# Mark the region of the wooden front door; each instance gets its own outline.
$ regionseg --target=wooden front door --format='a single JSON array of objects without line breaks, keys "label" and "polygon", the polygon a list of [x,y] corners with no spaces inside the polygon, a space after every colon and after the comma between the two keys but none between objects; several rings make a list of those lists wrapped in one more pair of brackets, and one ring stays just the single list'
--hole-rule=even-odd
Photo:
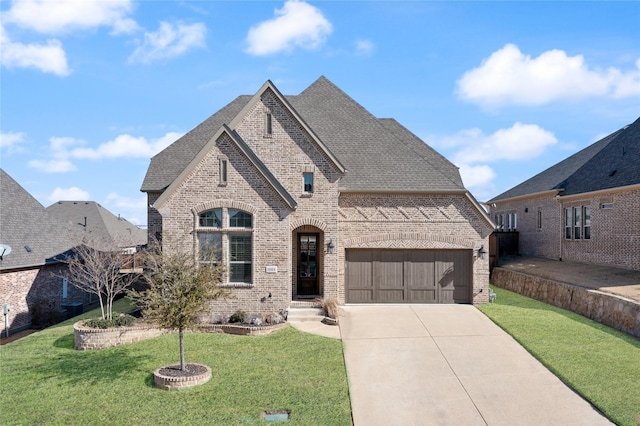
[{"label": "wooden front door", "polygon": [[316,233],[312,234],[298,234],[297,272],[297,295],[319,295],[318,276],[318,260],[317,251],[319,234]]}]

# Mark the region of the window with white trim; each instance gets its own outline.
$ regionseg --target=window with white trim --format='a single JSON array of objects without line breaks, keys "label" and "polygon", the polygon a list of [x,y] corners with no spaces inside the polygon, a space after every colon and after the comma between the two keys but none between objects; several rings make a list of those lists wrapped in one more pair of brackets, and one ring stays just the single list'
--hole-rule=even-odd
[{"label": "window with white trim", "polygon": [[570,240],[580,240],[582,239],[587,240],[591,239],[591,209],[587,206],[576,206],[564,208],[565,239]]}]

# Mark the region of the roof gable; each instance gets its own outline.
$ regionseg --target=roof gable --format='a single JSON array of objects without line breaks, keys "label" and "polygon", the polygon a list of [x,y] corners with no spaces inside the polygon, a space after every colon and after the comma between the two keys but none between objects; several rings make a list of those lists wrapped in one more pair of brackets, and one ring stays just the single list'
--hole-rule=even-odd
[{"label": "roof gable", "polygon": [[579,170],[589,163],[598,162],[599,154],[606,147],[622,133],[625,129],[621,129],[590,145],[578,152],[521,183],[488,201],[490,203],[499,201],[553,190],[564,191],[568,180]]},{"label": "roof gable", "polygon": [[[374,116],[326,78],[321,77],[298,96],[289,98],[291,103],[309,125],[314,129],[316,133],[341,160],[349,172],[341,179],[340,188],[345,191],[422,192],[465,192],[458,170],[440,155],[435,156],[433,150],[399,124],[379,119]],[[450,164],[446,167],[442,166],[445,162]],[[424,147],[418,146],[418,140]]]},{"label": "roof gable", "polygon": [[192,130],[152,159],[141,189],[146,192],[162,192],[180,177],[188,167],[192,167],[206,149],[207,144],[219,136],[224,124],[233,130],[267,90],[272,91],[340,172],[344,174],[339,183],[340,191],[393,192],[466,192],[457,168],[425,143],[394,120],[377,118],[324,77],[320,77],[298,96],[283,96],[271,82],[267,81],[253,97],[241,96]]},{"label": "roof gable", "polygon": [[152,207],[160,210],[164,204],[171,196],[184,180],[188,177],[191,172],[204,158],[222,136],[226,134],[229,138],[231,142],[247,159],[282,199],[289,208],[294,209],[298,206],[294,198],[290,195],[279,181],[275,177],[267,167],[251,149],[247,143],[242,139],[238,133],[224,123],[221,128],[216,134],[201,150],[198,154],[156,201]]},{"label": "roof gable", "polygon": [[71,248],[73,244],[70,231],[55,218],[50,216],[42,205],[2,169],[0,169],[0,197],[2,204],[0,211],[0,243],[8,245],[12,248],[12,252],[0,261],[0,269],[7,269],[37,266],[47,264],[47,260]]}]

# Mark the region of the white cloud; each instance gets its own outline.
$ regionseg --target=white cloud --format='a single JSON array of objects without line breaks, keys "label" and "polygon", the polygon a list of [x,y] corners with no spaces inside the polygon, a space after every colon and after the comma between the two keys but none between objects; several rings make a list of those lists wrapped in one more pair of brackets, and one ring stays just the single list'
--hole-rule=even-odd
[{"label": "white cloud", "polygon": [[359,55],[364,56],[368,56],[372,54],[375,48],[374,43],[368,40],[363,40],[361,39],[356,41],[355,46],[356,44],[356,54]]},{"label": "white cloud", "polygon": [[62,47],[62,43],[57,40],[49,40],[44,44],[38,44],[34,43],[26,44],[10,41],[8,37],[4,34],[4,30],[0,29],[2,33],[0,36],[0,54],[2,65],[7,68],[36,68],[43,72],[50,73],[60,76],[66,76],[70,74],[71,70],[68,65],[65,52]]},{"label": "white cloud", "polygon": [[182,133],[170,132],[159,138],[149,140],[143,137],[135,137],[127,134],[119,135],[113,140],[100,145],[96,148],[86,147],[86,142],[81,140],[69,137],[54,137],[50,139],[49,151],[51,158],[47,160],[34,159],[28,162],[29,167],[50,173],[62,173],[77,170],[72,160],[90,159],[94,160],[120,158],[150,158],[181,137]]},{"label": "white cloud", "polygon": [[80,29],[89,29],[101,26],[112,27],[114,33],[129,33],[138,29],[137,24],[126,16],[134,10],[131,0],[114,0],[104,1],[82,0],[14,0],[9,10],[3,13],[3,19],[5,23],[11,23],[21,27],[33,30],[43,34],[58,34]]},{"label": "white cloud", "polygon": [[25,142],[26,134],[22,132],[10,132],[4,133],[0,132],[0,149],[4,149],[10,153],[14,151],[20,143]]},{"label": "white cloud", "polygon": [[78,159],[92,159],[134,157],[150,158],[182,136],[182,134],[173,132],[169,132],[160,138],[149,140],[143,137],[135,137],[127,134],[119,135],[113,140],[100,145],[96,148],[75,148],[69,152],[70,157]]},{"label": "white cloud", "polygon": [[122,211],[124,212],[123,216],[132,223],[138,225],[147,223],[147,199],[144,194],[137,198],[134,198],[122,196],[116,193],[111,193],[107,195],[104,204],[108,206],[110,211]]},{"label": "white cloud", "polygon": [[467,189],[472,190],[478,189],[482,190],[491,185],[491,183],[496,176],[494,171],[489,165],[480,165],[474,166],[463,164],[458,167],[464,184]]},{"label": "white cloud", "polygon": [[129,62],[136,63],[149,63],[161,59],[176,57],[194,48],[204,47],[207,29],[203,23],[197,23],[189,25],[178,22],[175,25],[167,22],[161,22],[159,29],[155,32],[145,32],[144,36],[144,40],[140,46],[138,46],[129,58]]},{"label": "white cloud", "polygon": [[288,0],[281,9],[276,9],[274,18],[260,23],[249,30],[246,40],[248,44],[246,52],[253,55],[262,56],[284,51],[291,51],[295,47],[300,47],[306,49],[315,49],[325,42],[326,38],[332,31],[332,26],[319,9],[304,2],[293,0]]},{"label": "white cloud", "polygon": [[558,142],[554,134],[536,125],[517,122],[511,128],[501,129],[487,136],[478,128],[463,130],[452,136],[439,139],[438,144],[442,146],[459,148],[458,152],[452,157],[455,164],[471,164],[504,160],[527,160],[537,157],[548,147]]},{"label": "white cloud", "polygon": [[586,64],[582,55],[568,56],[564,51],[555,49],[544,52],[535,58],[524,54],[514,44],[508,44],[501,49],[493,53],[478,67],[466,72],[457,82],[457,93],[462,99],[485,106],[518,105],[536,106],[560,100],[572,100],[590,97],[624,97],[640,95],[640,60],[636,62],[636,69],[626,72],[613,68],[606,69],[591,68]]},{"label": "white cloud", "polygon": [[77,187],[64,188],[56,187],[52,193],[48,196],[48,200],[53,202],[60,201],[86,201],[90,200],[90,194],[86,191],[83,190]]}]

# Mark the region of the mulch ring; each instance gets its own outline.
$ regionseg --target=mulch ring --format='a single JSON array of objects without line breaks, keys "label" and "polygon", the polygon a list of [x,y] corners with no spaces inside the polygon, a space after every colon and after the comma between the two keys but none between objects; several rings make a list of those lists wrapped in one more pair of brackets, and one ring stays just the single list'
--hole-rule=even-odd
[{"label": "mulch ring", "polygon": [[205,366],[198,364],[186,364],[184,371],[180,369],[180,365],[173,365],[164,367],[158,370],[159,374],[163,376],[172,377],[190,377],[206,373],[207,369]]}]

